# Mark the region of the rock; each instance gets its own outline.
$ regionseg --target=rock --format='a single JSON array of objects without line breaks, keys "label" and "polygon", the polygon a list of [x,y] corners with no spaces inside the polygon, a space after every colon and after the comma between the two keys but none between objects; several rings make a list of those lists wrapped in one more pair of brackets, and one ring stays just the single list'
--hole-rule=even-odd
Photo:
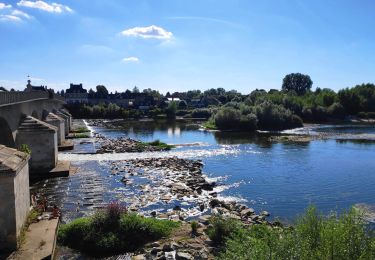
[{"label": "rock", "polygon": [[142,253],[141,255],[137,255],[132,257],[132,260],[145,260],[146,259],[144,255]]},{"label": "rock", "polygon": [[168,252],[165,252],[165,259],[168,260],[176,260],[176,251],[172,251]]},{"label": "rock", "polygon": [[250,216],[255,213],[254,209],[250,208],[246,208],[248,209],[244,209],[240,212],[241,216]]},{"label": "rock", "polygon": [[171,243],[167,243],[163,245],[163,249],[161,249],[165,252],[170,252],[175,250],[176,248],[176,244],[172,242]]},{"label": "rock", "polygon": [[177,205],[172,209],[175,211],[181,211],[181,207],[178,205]]},{"label": "rock", "polygon": [[210,202],[210,206],[213,208],[219,206],[220,205],[220,201],[217,199],[212,199]]},{"label": "rock", "polygon": [[261,214],[262,216],[266,216],[266,217],[270,216],[270,213],[266,211],[262,211]]},{"label": "rock", "polygon": [[156,211],[153,211],[149,214],[153,217],[156,217],[157,213]]},{"label": "rock", "polygon": [[177,252],[176,255],[176,260],[192,260],[193,258],[193,256],[188,253],[182,252]]},{"label": "rock", "polygon": [[209,223],[210,216],[209,215],[206,215],[198,217],[198,221],[203,224],[206,225],[210,224]]},{"label": "rock", "polygon": [[160,247],[160,243],[158,242],[154,242],[149,245],[152,247]]},{"label": "rock", "polygon": [[157,247],[153,247],[151,251],[152,256],[153,255],[157,255],[157,253],[162,251],[163,250]]}]

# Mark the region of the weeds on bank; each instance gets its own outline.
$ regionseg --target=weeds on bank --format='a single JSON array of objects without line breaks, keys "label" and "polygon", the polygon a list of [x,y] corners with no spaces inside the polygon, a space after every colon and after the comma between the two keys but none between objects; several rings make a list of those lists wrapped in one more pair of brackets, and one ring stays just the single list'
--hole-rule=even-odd
[{"label": "weeds on bank", "polygon": [[373,233],[369,231],[360,213],[353,209],[339,216],[335,214],[325,217],[317,211],[316,207],[310,207],[303,216],[299,218],[295,226],[287,228],[273,227],[262,225],[255,225],[249,228],[245,228],[241,223],[233,220],[224,220],[220,218],[213,218],[211,221],[212,226],[207,232],[215,244],[222,248],[218,259],[336,259],[340,260],[365,259],[375,259],[375,238]]},{"label": "weeds on bank", "polygon": [[58,242],[63,245],[79,250],[90,255],[112,255],[136,250],[149,242],[154,241],[169,235],[176,228],[181,224],[165,220],[159,220],[152,218],[145,218],[135,214],[127,212],[126,209],[117,203],[112,203],[104,210],[98,211],[91,217],[77,219],[68,224],[62,226],[59,231],[58,238]]},{"label": "weeds on bank", "polygon": [[74,129],[70,132],[75,133],[86,133],[91,131],[86,127],[79,127]]}]

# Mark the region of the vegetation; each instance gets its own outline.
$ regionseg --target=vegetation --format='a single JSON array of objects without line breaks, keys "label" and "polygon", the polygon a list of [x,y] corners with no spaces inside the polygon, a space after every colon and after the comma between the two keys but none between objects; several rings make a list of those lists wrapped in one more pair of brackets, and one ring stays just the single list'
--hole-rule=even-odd
[{"label": "vegetation", "polygon": [[311,89],[313,83],[310,77],[310,76],[299,73],[293,73],[286,75],[283,80],[282,89],[282,90],[287,91],[293,91],[299,95],[303,95],[304,94]]},{"label": "vegetation", "polygon": [[[98,86],[97,91],[90,91],[89,97],[96,98],[106,96],[109,104],[90,105],[80,104],[69,104],[68,108],[75,118],[138,118],[146,116],[154,118],[166,118],[173,119],[177,116],[209,119],[205,126],[210,129],[252,131],[256,129],[265,130],[282,130],[301,126],[302,122],[319,123],[344,120],[351,116],[357,116],[364,119],[375,118],[375,85],[369,83],[343,89],[337,92],[327,88],[317,88],[312,91],[312,81],[309,76],[299,73],[293,73],[285,76],[280,90],[272,89],[268,91],[256,89],[249,94],[244,95],[234,90],[227,91],[223,88],[211,89],[205,91],[195,90],[184,92],[166,93],[165,98],[178,98],[184,101],[184,106],[175,102],[165,103],[161,94],[150,89],[145,90],[141,93],[136,89],[128,90],[123,93],[109,94],[102,86]],[[127,97],[141,94],[147,104],[151,106],[151,110],[146,111],[134,108],[124,108],[110,102],[110,98]]]},{"label": "vegetation", "polygon": [[191,114],[191,117],[194,118],[208,118],[206,119],[210,118],[212,114],[212,110],[210,109],[204,108],[200,108],[202,109],[194,109]]},{"label": "vegetation", "polygon": [[179,226],[179,223],[165,220],[159,220],[152,218],[145,218],[133,213],[128,213],[125,208],[116,203],[111,203],[106,209],[95,213],[92,217],[78,219],[60,227],[58,235],[58,242],[63,245],[79,250],[87,254],[96,256],[113,255],[136,250],[145,244],[169,235],[173,230]]},{"label": "vegetation", "polygon": [[72,139],[85,138],[89,138],[91,137],[90,133],[86,133],[88,132],[84,133],[73,133],[69,135],[69,138]]},{"label": "vegetation", "polygon": [[18,242],[19,244],[23,244],[25,241],[26,233],[29,227],[32,223],[36,222],[38,218],[42,213],[40,209],[33,208],[28,214],[25,222],[21,229],[19,239],[18,237]]},{"label": "vegetation", "polygon": [[167,143],[164,143],[159,140],[154,140],[156,141],[150,142],[143,143],[143,144],[152,146],[160,148],[162,150],[170,150],[176,146],[165,144]]},{"label": "vegetation", "polygon": [[197,234],[198,229],[199,225],[200,224],[196,221],[192,221],[191,224],[192,233],[193,235]]},{"label": "vegetation", "polygon": [[31,155],[31,151],[30,147],[26,144],[21,144],[18,150],[25,153],[29,155]]},{"label": "vegetation", "polygon": [[286,228],[278,227],[272,227],[264,225],[255,225],[249,228],[245,228],[241,223],[234,220],[225,220],[218,218],[211,219],[212,227],[207,231],[213,242],[222,248],[218,259],[341,259],[374,259],[375,255],[375,238],[372,233],[368,230],[359,212],[353,209],[346,213],[339,216],[333,214],[328,217],[324,217],[317,211],[315,207],[310,207],[303,216],[298,219],[297,224],[293,227]]},{"label": "vegetation", "polygon": [[165,111],[168,118],[174,118],[176,117],[177,107],[177,103],[172,101],[172,102],[169,103],[167,109],[166,107],[166,111]]},{"label": "vegetation", "polygon": [[75,129],[70,132],[77,133],[86,133],[91,131],[86,127],[79,127]]},{"label": "vegetation", "polygon": [[223,108],[218,110],[218,111],[213,117],[215,126],[220,129],[248,130],[251,131],[256,129],[257,125],[257,117],[253,114],[252,113],[246,114],[241,114],[241,112],[231,107],[223,107]]}]

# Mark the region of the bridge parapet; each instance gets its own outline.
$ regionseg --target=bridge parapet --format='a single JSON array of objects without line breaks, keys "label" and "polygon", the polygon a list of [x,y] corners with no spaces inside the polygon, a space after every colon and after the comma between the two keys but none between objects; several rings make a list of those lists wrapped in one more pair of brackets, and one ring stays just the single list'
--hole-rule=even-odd
[{"label": "bridge parapet", "polygon": [[0,92],[0,107],[5,106],[7,106],[19,103],[28,102],[36,100],[49,99],[54,99],[63,102],[65,102],[64,98],[56,94],[51,92],[41,91],[37,91],[33,92]]}]

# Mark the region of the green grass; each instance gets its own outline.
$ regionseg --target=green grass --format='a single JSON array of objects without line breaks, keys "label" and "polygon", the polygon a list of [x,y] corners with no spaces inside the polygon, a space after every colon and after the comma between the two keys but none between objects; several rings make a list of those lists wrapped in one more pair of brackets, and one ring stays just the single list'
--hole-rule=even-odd
[{"label": "green grass", "polygon": [[30,225],[36,221],[38,217],[42,214],[40,210],[36,209],[32,209],[29,213],[25,222],[21,230],[20,235],[18,239],[19,245],[23,244],[25,240],[26,233]]},{"label": "green grass", "polygon": [[77,133],[86,133],[91,131],[86,127],[79,127],[77,128],[76,128],[70,132]]},{"label": "green grass", "polygon": [[81,251],[89,255],[95,255],[106,256],[130,252],[138,249],[145,244],[170,235],[172,231],[180,225],[180,223],[164,220],[159,220],[152,218],[145,218],[133,213],[128,213],[124,211],[118,210],[113,213],[108,209],[104,211],[99,211],[92,217],[78,219],[60,227],[58,235],[58,240],[59,244]]},{"label": "green grass", "polygon": [[167,143],[164,143],[159,140],[156,140],[152,142],[148,142],[144,144],[152,146],[157,147],[158,147],[163,150],[170,150],[176,146],[165,144]]},{"label": "green grass", "polygon": [[375,239],[372,233],[368,229],[361,216],[358,212],[353,209],[348,212],[338,216],[334,214],[328,217],[324,217],[317,211],[315,207],[310,207],[305,214],[299,218],[295,226],[287,228],[271,227],[264,225],[255,225],[250,228],[246,228],[239,223],[235,224],[230,221],[225,221],[221,219],[216,219],[212,222],[213,226],[208,231],[209,236],[217,245],[221,246],[221,252],[218,257],[220,259],[329,259],[345,260],[358,259],[375,259]]},{"label": "green grass", "polygon": [[73,133],[69,135],[69,138],[73,139],[84,138],[89,138],[91,137],[90,133]]}]

